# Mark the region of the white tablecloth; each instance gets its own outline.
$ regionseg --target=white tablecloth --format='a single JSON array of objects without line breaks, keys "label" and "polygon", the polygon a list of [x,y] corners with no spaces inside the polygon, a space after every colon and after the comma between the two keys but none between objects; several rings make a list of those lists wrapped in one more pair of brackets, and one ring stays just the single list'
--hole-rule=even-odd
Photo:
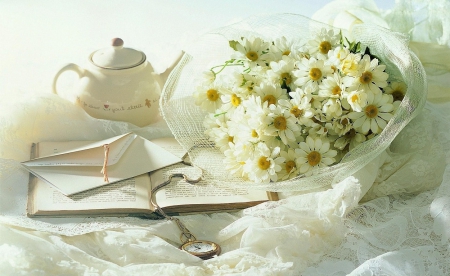
[{"label": "white tablecloth", "polygon": [[[85,218],[52,220],[31,220],[24,217],[28,175],[17,162],[28,159],[30,142],[45,140],[98,139],[133,130],[150,137],[170,134],[163,122],[143,129],[124,123],[113,123],[92,118],[70,102],[50,93],[53,74],[66,63],[85,64],[89,53],[106,46],[112,37],[121,37],[127,46],[143,50],[157,70],[163,70],[178,53],[204,32],[253,15],[268,13],[294,13],[311,16],[330,1],[299,2],[291,1],[205,1],[0,1],[0,48],[0,275],[300,275],[446,275],[450,273],[448,240],[449,233],[450,176],[449,97],[448,68],[439,68],[424,50],[416,52],[426,63],[431,97],[423,111],[399,136],[393,144],[393,150],[381,156],[360,172],[327,190],[305,194],[284,194],[285,200],[255,207],[242,212],[184,216],[183,220],[198,237],[218,241],[223,247],[223,255],[205,262],[178,250],[174,245],[178,242],[179,230],[170,221],[147,221],[134,218],[108,219]],[[354,15],[359,15],[361,20],[387,22],[398,31],[408,31],[407,14],[414,14],[414,19],[423,24],[415,25],[410,33],[416,41],[449,46],[448,29],[450,25],[445,16],[450,10],[444,0],[427,3],[400,1],[395,10],[388,12],[394,5],[393,1],[335,1],[330,8],[316,14],[316,19],[331,23],[350,24]],[[361,185],[374,185],[367,202],[359,202]],[[60,85],[70,93],[73,82],[69,79]],[[332,21],[338,15],[340,20]]]}]

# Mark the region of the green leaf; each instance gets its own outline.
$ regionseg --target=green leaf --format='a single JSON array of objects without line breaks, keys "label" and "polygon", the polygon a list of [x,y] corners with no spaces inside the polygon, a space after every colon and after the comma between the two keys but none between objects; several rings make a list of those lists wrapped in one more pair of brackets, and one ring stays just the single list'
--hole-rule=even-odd
[{"label": "green leaf", "polygon": [[237,51],[237,47],[236,47],[239,42],[234,40],[230,40],[229,42],[229,46],[236,51]]}]

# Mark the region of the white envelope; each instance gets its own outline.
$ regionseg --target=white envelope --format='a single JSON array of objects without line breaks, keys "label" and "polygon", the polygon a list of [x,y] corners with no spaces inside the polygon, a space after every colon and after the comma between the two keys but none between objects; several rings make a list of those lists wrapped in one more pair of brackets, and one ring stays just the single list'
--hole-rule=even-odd
[{"label": "white envelope", "polygon": [[[156,170],[182,161],[181,159],[170,152],[155,144],[133,133],[129,133],[96,142],[87,142],[79,141],[66,143],[73,148],[51,155],[37,158],[22,163],[26,169],[39,178],[54,186],[64,194],[69,195],[130,178],[138,175]],[[104,180],[104,174],[101,172],[105,161],[105,144],[109,145],[108,159],[106,168],[109,182]]]}]

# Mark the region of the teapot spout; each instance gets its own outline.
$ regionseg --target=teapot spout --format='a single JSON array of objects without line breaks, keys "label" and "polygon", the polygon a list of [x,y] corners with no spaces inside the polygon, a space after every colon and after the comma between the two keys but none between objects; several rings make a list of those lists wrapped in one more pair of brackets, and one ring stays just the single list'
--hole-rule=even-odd
[{"label": "teapot spout", "polygon": [[184,55],[184,51],[180,51],[176,56],[175,58],[170,64],[164,72],[160,73],[159,77],[160,84],[159,82],[161,89],[162,89],[167,80],[168,76],[179,62],[183,56]]}]

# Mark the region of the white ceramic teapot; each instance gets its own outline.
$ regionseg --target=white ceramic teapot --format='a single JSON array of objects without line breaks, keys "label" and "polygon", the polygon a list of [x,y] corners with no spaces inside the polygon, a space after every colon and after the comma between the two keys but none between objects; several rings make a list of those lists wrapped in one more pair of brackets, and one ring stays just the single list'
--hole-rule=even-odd
[{"label": "white ceramic teapot", "polygon": [[59,70],[56,74],[53,81],[53,92],[57,94],[57,80],[64,71],[73,71],[78,74],[79,80],[76,90],[76,103],[80,106],[90,115],[96,118],[129,122],[138,126],[142,127],[154,122],[159,118],[159,99],[163,85],[168,75],[181,57],[181,53],[168,69],[160,75],[155,73],[150,63],[146,60],[146,56],[143,52],[130,48],[123,47],[124,41],[119,38],[114,38],[110,47],[95,51],[90,55],[87,68],[83,68],[73,63],[68,64]]}]

